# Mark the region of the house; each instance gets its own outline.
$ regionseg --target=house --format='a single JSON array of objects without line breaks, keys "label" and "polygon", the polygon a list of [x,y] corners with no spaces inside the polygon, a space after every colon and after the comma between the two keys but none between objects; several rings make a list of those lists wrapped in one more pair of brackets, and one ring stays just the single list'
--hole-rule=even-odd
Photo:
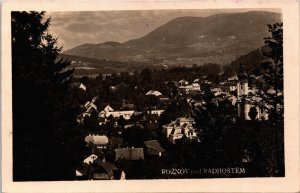
[{"label": "house", "polygon": [[134,112],[135,111],[132,110],[128,111],[121,111],[107,112],[105,115],[105,117],[113,116],[115,118],[120,118],[122,116],[125,120],[129,120],[132,116]]},{"label": "house", "polygon": [[75,176],[76,174],[77,179],[81,179],[88,180],[86,179],[93,180],[125,180],[126,176],[124,171],[119,169],[113,164],[104,160],[98,158],[93,159],[93,162],[85,163],[81,163],[77,168],[75,171]]},{"label": "house", "polygon": [[238,80],[238,76],[236,75],[233,76],[228,78],[227,80],[230,81],[237,81]]},{"label": "house", "polygon": [[89,101],[87,101],[84,105],[85,108],[87,109],[91,102]]},{"label": "house", "polygon": [[103,111],[108,112],[113,112],[115,110],[113,108],[108,105],[103,109]]},{"label": "house", "polygon": [[215,97],[218,97],[222,95],[226,94],[226,93],[222,91],[222,89],[218,87],[213,87],[215,88],[211,88],[211,91]]},{"label": "house", "polygon": [[226,93],[229,93],[237,90],[237,85],[233,83],[229,82],[223,82],[219,84],[219,86],[222,91]]},{"label": "house", "polygon": [[96,135],[92,134],[94,135],[89,134],[89,135],[85,137],[85,143],[86,141],[87,145],[91,145],[89,144],[96,146],[98,148],[106,148],[107,145],[109,141],[107,136],[105,135]]},{"label": "house", "polygon": [[125,120],[129,120],[132,116],[134,112],[134,110],[120,111],[114,111],[114,109],[108,105],[98,114],[99,119],[100,118],[107,118],[111,116],[113,116],[115,118],[120,118],[122,116]]},{"label": "house", "polygon": [[147,96],[151,96],[149,95],[156,96],[160,96],[163,94],[160,92],[155,90],[151,90],[147,92],[146,95]]},{"label": "house", "polygon": [[144,152],[143,148],[117,148],[119,149],[115,149],[115,159],[116,161],[120,159],[131,160],[143,160],[144,158]]},{"label": "house", "polygon": [[124,171],[119,169],[113,164],[109,162],[106,161],[100,157],[94,154],[92,154],[83,160],[83,162],[79,165],[75,171],[75,174],[78,179],[82,179],[103,180],[111,180],[115,179],[122,180],[126,179],[126,176]]},{"label": "house", "polygon": [[180,89],[187,92],[193,89],[193,86],[191,85],[186,85],[182,86],[179,86],[179,90]]},{"label": "house", "polygon": [[146,141],[144,142],[146,149],[147,153],[152,156],[157,156],[161,157],[164,152],[166,151],[165,149],[161,147],[160,143],[156,140],[149,140],[151,141]]},{"label": "house", "polygon": [[98,156],[94,154],[93,154],[89,156],[83,160],[83,163],[90,165],[98,158]]},{"label": "house", "polygon": [[201,83],[206,84],[208,84],[209,85],[213,83],[207,80],[205,80]]},{"label": "house", "polygon": [[75,82],[70,85],[73,87],[75,87],[80,89],[84,91],[86,91],[86,87],[83,83],[79,82]]},{"label": "house", "polygon": [[97,99],[95,96],[90,103],[90,101],[87,101],[84,105],[85,111],[77,116],[77,121],[79,124],[83,124],[85,117],[90,117],[93,112],[94,111],[98,113],[97,107],[94,103]]},{"label": "house", "polygon": [[192,90],[196,91],[200,91],[200,87],[199,83],[192,83]]},{"label": "house", "polygon": [[178,86],[180,87],[178,88],[184,91],[187,92],[193,91],[191,92],[196,91],[200,91],[200,87],[199,83],[193,83],[189,85]]},{"label": "house", "polygon": [[81,89],[84,91],[86,91],[86,86],[85,85],[81,83],[79,87]]},{"label": "house", "polygon": [[175,143],[176,140],[183,138],[183,136],[185,136],[189,139],[198,139],[196,131],[193,127],[194,119],[190,118],[182,117],[180,118],[178,118],[174,121],[170,123],[163,126],[163,132],[169,140],[173,143]]},{"label": "house", "polygon": [[163,109],[159,109],[155,110],[151,110],[147,111],[147,114],[152,114],[160,116],[164,111]]},{"label": "house", "polygon": [[181,86],[179,87],[184,86],[185,86],[189,84],[189,82],[184,79],[183,79],[179,81],[178,82],[178,86]]},{"label": "house", "polygon": [[94,161],[93,172],[93,179],[96,180],[112,180],[116,179],[118,180],[122,180],[126,179],[125,174],[125,172],[119,169],[113,164],[109,162],[103,161],[99,159],[97,159]]}]

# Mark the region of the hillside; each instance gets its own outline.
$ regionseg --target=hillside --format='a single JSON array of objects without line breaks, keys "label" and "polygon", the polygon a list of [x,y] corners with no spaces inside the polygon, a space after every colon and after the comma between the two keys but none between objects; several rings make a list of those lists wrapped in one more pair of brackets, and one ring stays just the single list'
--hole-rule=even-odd
[{"label": "hillside", "polygon": [[239,56],[247,53],[264,45],[263,38],[269,35],[266,24],[273,23],[281,21],[281,15],[277,13],[265,12],[254,12],[218,14],[206,17],[185,17],[177,18],[157,28],[143,37],[122,43],[114,42],[107,42],[99,44],[84,44],[64,52],[65,54],[81,56],[100,59],[122,61],[155,62],[169,64],[187,64],[198,63],[196,64],[213,63],[228,64],[234,60]]},{"label": "hillside", "polygon": [[271,50],[268,46],[264,46],[250,52],[247,54],[240,56],[239,58],[227,65],[224,65],[224,70],[228,72],[227,73],[231,74],[235,74],[239,72],[240,66],[242,64],[243,64],[246,72],[247,73],[251,74],[255,69],[260,70],[261,70],[261,63],[266,62],[272,60],[266,56],[271,52]]}]

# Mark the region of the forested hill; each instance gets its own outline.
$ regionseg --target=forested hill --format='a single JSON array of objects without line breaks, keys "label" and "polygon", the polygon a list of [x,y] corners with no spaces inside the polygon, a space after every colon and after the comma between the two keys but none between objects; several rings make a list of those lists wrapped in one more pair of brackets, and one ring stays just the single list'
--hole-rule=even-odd
[{"label": "forested hill", "polygon": [[240,68],[240,65],[243,64],[244,68],[246,73],[250,73],[256,70],[260,71],[262,67],[261,64],[265,62],[267,62],[271,60],[268,56],[271,50],[268,46],[264,46],[250,52],[247,54],[241,56],[236,60],[227,65],[224,66],[224,68],[227,73],[234,74],[238,72]]},{"label": "forested hill", "polygon": [[258,11],[251,11],[253,12],[217,14],[206,17],[183,17],[177,18],[157,28],[151,32],[140,38],[121,43],[115,42],[108,42],[97,44],[87,44],[81,45],[66,51],[63,53],[67,54],[99,59],[123,61],[132,61],[149,62],[154,61],[172,65],[182,63],[180,64],[198,63],[196,64],[212,63],[227,64],[233,61],[236,57],[247,53],[264,45],[263,38],[268,35],[267,24],[281,22],[281,15],[277,13]]}]

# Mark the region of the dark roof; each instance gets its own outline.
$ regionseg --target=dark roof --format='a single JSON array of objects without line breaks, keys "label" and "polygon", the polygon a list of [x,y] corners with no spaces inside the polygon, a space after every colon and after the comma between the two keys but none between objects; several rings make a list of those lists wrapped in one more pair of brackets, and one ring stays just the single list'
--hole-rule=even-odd
[{"label": "dark roof", "polygon": [[161,147],[160,143],[156,140],[151,140],[149,141],[145,141],[144,143],[147,148],[155,149],[156,150],[161,152],[165,152],[166,151],[165,149]]},{"label": "dark roof", "polygon": [[87,175],[88,171],[89,165],[85,163],[81,163],[83,164],[80,164],[77,168],[78,171],[84,175]]},{"label": "dark roof", "polygon": [[105,161],[107,162],[104,162],[100,159],[96,159],[94,162],[99,166],[104,169],[107,174],[110,172],[111,172],[115,169],[117,169],[117,167],[113,164],[109,162]]},{"label": "dark roof", "polygon": [[181,129],[182,127],[183,129],[187,127],[188,125],[189,124],[185,123],[181,125]]},{"label": "dark roof", "polygon": [[93,179],[96,180],[109,180],[109,178],[107,174],[103,173],[101,173],[95,172],[93,175]]},{"label": "dark roof", "polygon": [[115,160],[121,159],[132,160],[139,160],[144,159],[144,153],[143,148],[118,148],[120,149],[115,149],[116,157],[115,155]]}]

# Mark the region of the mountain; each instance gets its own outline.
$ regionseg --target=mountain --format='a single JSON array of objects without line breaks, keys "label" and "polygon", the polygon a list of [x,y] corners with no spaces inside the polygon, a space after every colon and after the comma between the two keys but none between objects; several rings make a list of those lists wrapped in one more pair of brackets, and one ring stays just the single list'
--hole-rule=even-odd
[{"label": "mountain", "polygon": [[84,44],[71,49],[64,52],[65,54],[81,56],[91,58],[104,59],[120,61],[133,61],[150,62],[172,64],[187,64],[198,63],[196,64],[213,63],[228,64],[239,56],[247,53],[264,45],[263,37],[269,36],[267,28],[267,24],[281,22],[281,14],[277,13],[256,11],[241,13],[230,13],[218,14],[206,17],[183,17],[177,18],[157,28],[143,37],[122,43],[114,42],[107,42],[99,44]]}]

